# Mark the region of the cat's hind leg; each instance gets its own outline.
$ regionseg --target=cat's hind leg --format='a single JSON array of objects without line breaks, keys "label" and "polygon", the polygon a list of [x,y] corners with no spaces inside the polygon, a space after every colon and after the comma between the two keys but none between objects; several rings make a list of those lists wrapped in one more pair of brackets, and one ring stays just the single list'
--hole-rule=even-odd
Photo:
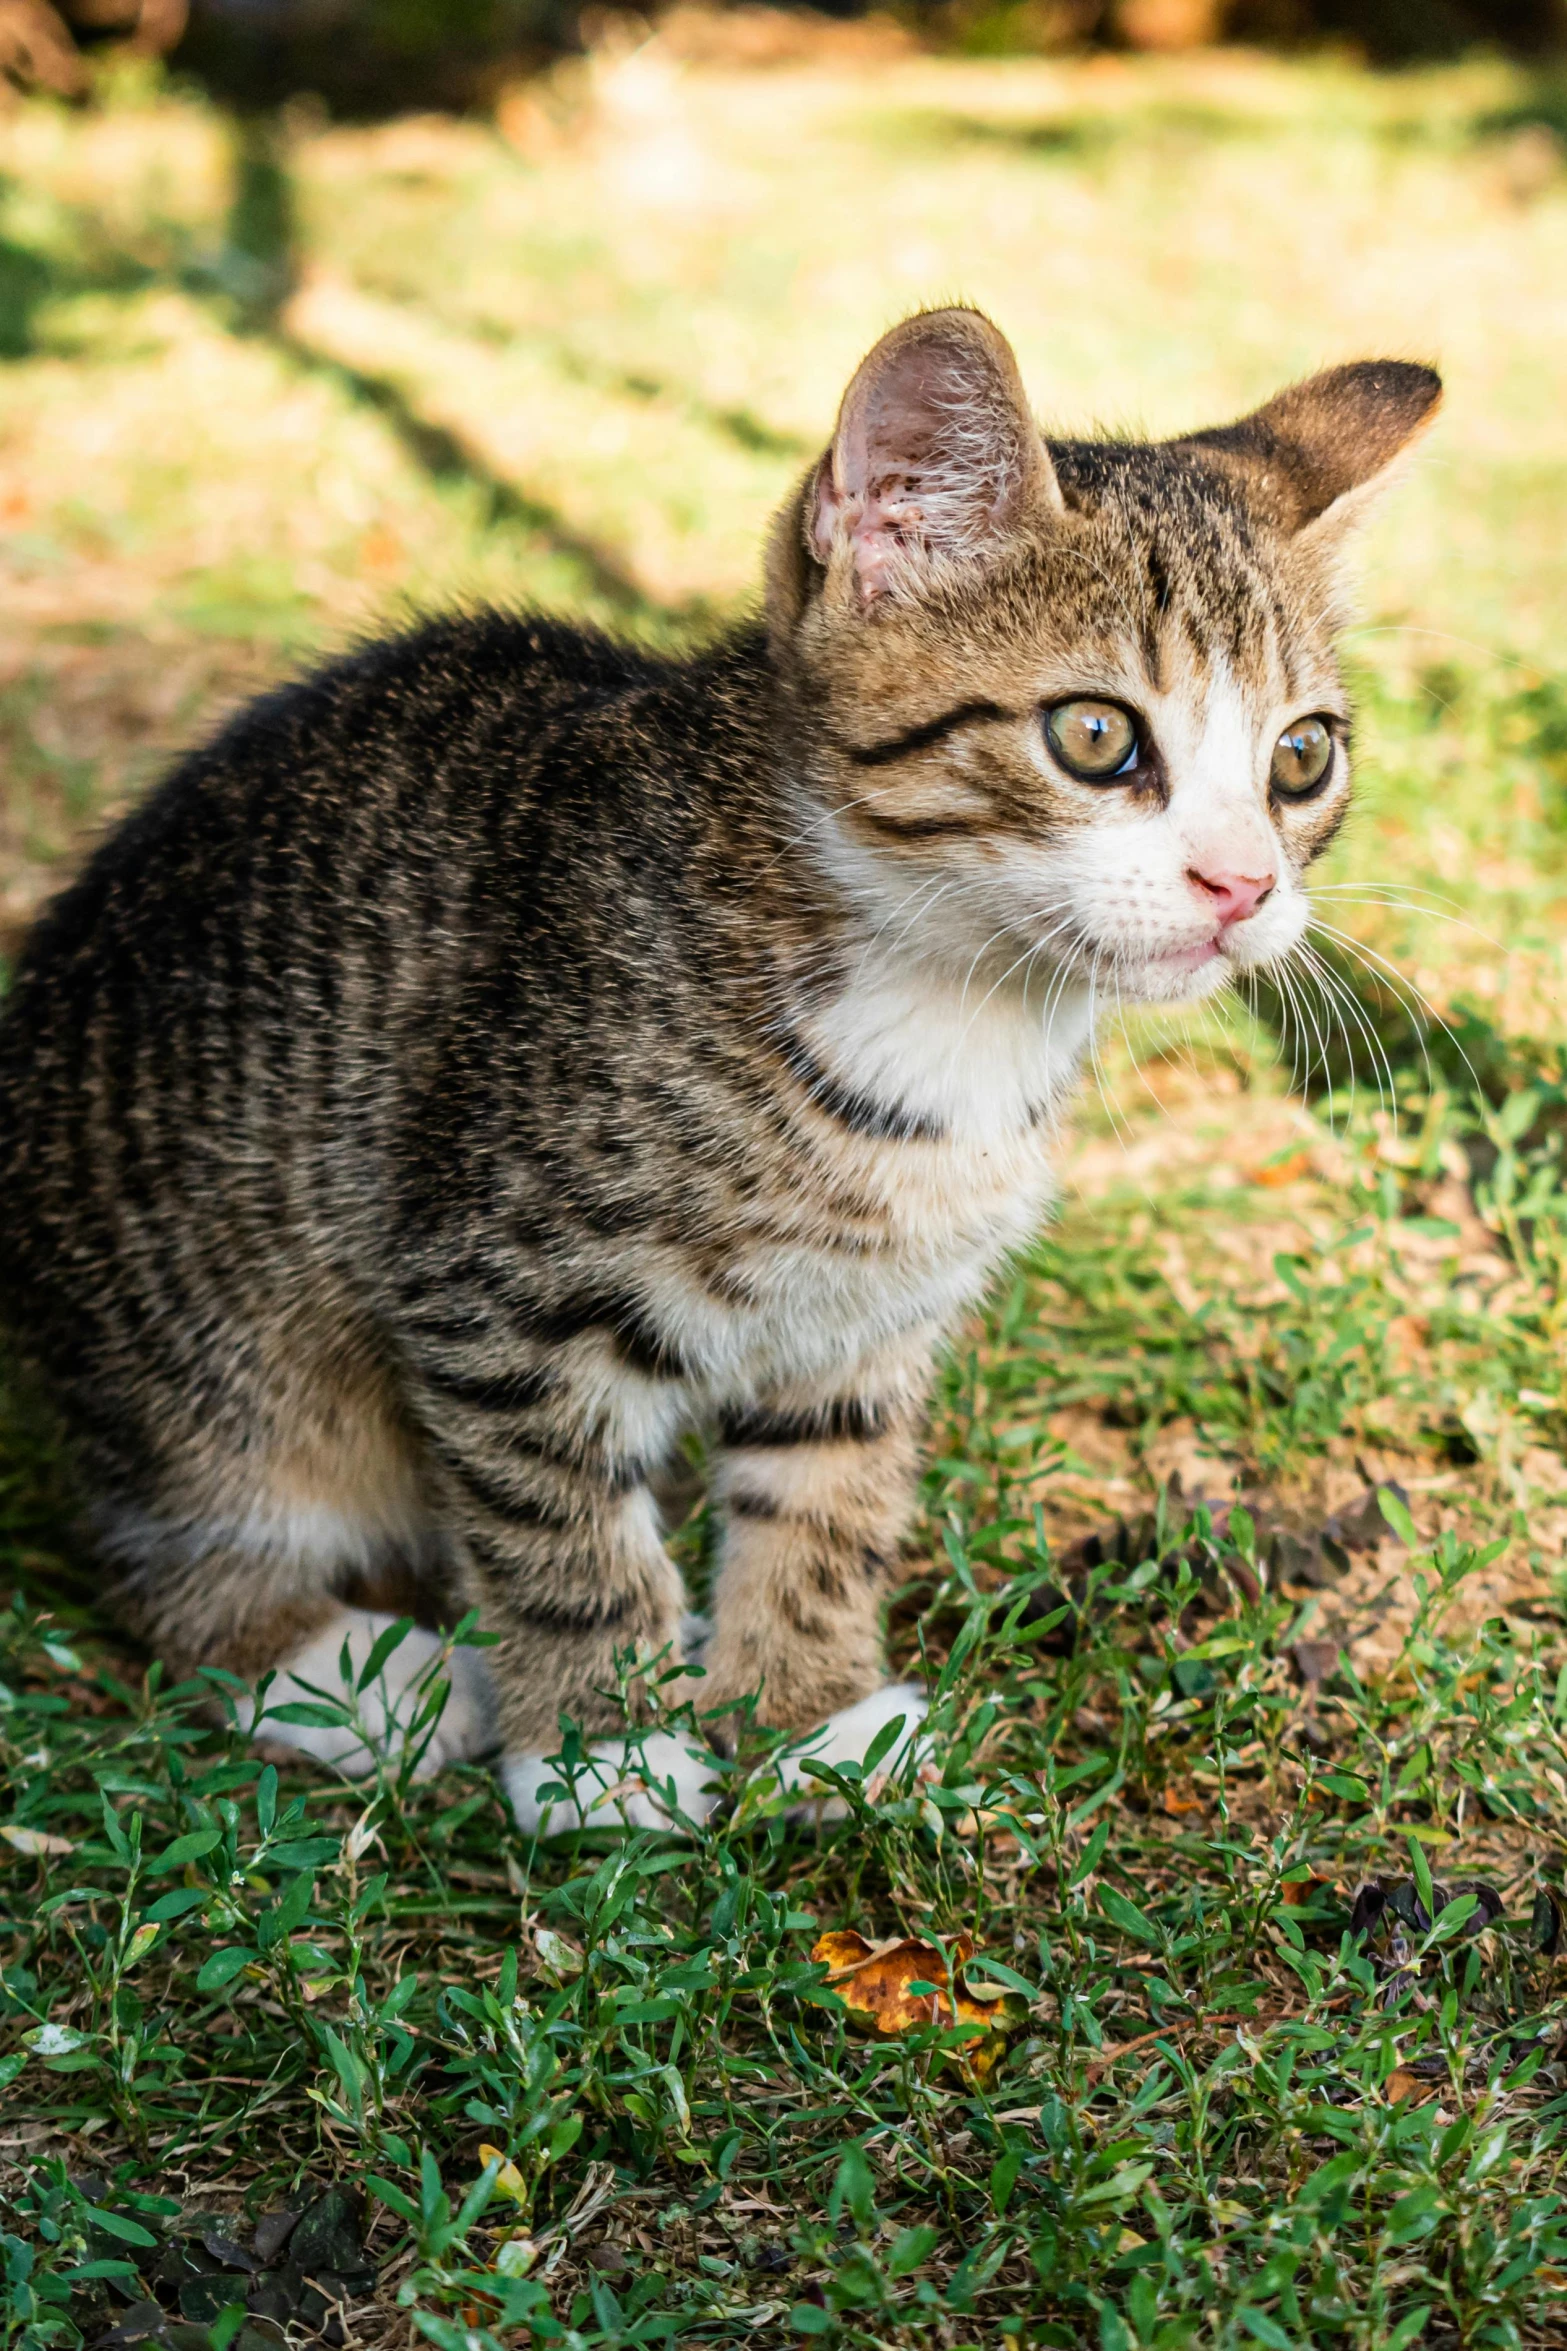
[{"label": "cat's hind leg", "polygon": [[[82,1464],[97,1500],[92,1514],[99,1548],[117,1576],[113,1599],[123,1620],[182,1678],[211,1667],[254,1688],[271,1678],[261,1699],[237,1697],[240,1719],[263,1742],[288,1745],[356,1777],[431,1729],[424,1706],[436,1678],[449,1681],[449,1695],[422,1755],[420,1770],[481,1753],[491,1742],[494,1706],[481,1652],[459,1647],[442,1666],[440,1640],[426,1625],[461,1615],[428,1501],[419,1449],[367,1344],[353,1349],[337,1323],[337,1345],[274,1342],[263,1376],[245,1378],[246,1351],[236,1342],[222,1357],[227,1379],[206,1427],[191,1423],[188,1389],[161,1399],[162,1450],[99,1441]],[[421,1617],[394,1645],[382,1639],[403,1612]]]},{"label": "cat's hind leg", "polygon": [[[123,1566],[116,1597],[121,1618],[183,1679],[210,1667],[251,1687],[234,1698],[238,1719],[262,1744],[292,1747],[355,1778],[372,1772],[379,1758],[397,1762],[411,1739],[423,1748],[416,1768],[422,1778],[452,1761],[478,1757],[493,1744],[495,1711],[490,1678],[479,1650],[447,1646],[425,1625],[351,1602],[355,1589],[378,1584],[385,1530],[315,1509],[309,1543],[301,1543],[297,1517],[253,1506],[239,1525],[197,1521],[153,1539],[144,1521],[134,1529],[126,1512],[109,1521],[108,1544]],[[430,1704],[440,1681],[450,1685],[432,1726]]]}]

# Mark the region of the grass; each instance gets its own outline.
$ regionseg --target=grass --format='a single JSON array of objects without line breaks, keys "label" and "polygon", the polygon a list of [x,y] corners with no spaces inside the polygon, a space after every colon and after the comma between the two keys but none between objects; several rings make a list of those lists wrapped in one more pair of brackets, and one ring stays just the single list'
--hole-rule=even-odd
[{"label": "grass", "polygon": [[[468,594],[544,602],[675,643],[751,593],[759,534],[870,336],[912,302],[972,293],[1013,333],[1043,413],[1172,429],[1230,414],[1309,364],[1378,349],[1438,354],[1451,388],[1441,437],[1374,529],[1352,660],[1360,709],[1361,809],[1321,885],[1326,996],[1115,1040],[1065,1159],[1063,1210],[945,1366],[890,1645],[938,1691],[929,1765],[836,1786],[841,1819],[780,1818],[754,1741],[705,1832],[525,1845],[482,1767],[347,1786],[261,1756],[101,1622],[70,1528],[70,1480],[19,1394],[0,1399],[4,1623],[0,2191],[8,2340],[252,2351],[323,2332],[331,2345],[799,2341],[861,2346],[1546,2346],[1561,2341],[1567,2278],[1567,1980],[1559,1952],[1567,1835],[1562,919],[1567,886],[1567,427],[1567,177],[1522,185],[1507,142],[1560,114],[1560,88],[1492,63],[1393,78],[1247,58],[1060,64],[822,62],[751,75],[610,45],[478,123],[231,122],[155,81],[121,81],[92,114],[27,105],[0,120],[0,547],[11,627],[0,660],[0,923],[7,938],[177,742],[296,660],[404,608]],[[970,1980],[1023,2004],[999,2058],[942,2024],[866,2037],[810,1952],[836,1928],[923,1940],[938,2014],[972,1935]],[[698,1587],[709,1537],[700,1497],[676,1543]]]}]

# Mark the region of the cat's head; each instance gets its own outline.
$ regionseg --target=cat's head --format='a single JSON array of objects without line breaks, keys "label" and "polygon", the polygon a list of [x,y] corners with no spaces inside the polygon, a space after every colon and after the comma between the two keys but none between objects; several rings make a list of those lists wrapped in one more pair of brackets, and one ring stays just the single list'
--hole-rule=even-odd
[{"label": "cat's head", "polygon": [[951,308],[907,319],[869,353],[846,392],[832,444],[778,522],[769,565],[769,626],[815,808],[806,837],[833,880],[912,953],[1095,973],[1127,999],[1190,999],[1288,954],[1305,931],[1304,870],[1334,836],[1349,802],[1349,711],[1334,652],[1340,547],[1378,479],[1436,410],[1441,384],[1430,368],[1391,360],[1339,367],[1284,392],[1242,422],[1165,443],[1045,442],[1031,416],[1007,341],[977,312]]}]

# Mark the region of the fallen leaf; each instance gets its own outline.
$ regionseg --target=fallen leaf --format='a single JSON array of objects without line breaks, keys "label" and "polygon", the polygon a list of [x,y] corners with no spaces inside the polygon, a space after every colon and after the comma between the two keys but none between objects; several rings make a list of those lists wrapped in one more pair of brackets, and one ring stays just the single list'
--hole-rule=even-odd
[{"label": "fallen leaf", "polygon": [[[489,2265],[491,2270],[503,2277],[520,2278],[528,2274],[537,2258],[539,2246],[520,2224],[501,2236]],[[481,2143],[479,2153],[482,2164],[496,2163],[500,2165],[493,2187],[493,2193],[512,2202],[525,2213],[528,2202],[528,2191],[524,2177],[517,2165],[505,2156],[503,2150],[489,2143]],[[476,2327],[481,2324],[481,2316],[476,2306],[467,2324]]]},{"label": "fallen leaf", "polygon": [[1286,1882],[1282,1890],[1283,1905],[1292,1907],[1305,1906],[1310,1904],[1318,1892],[1330,1890],[1330,1882],[1314,1875],[1307,1878]]},{"label": "fallen leaf", "polygon": [[1288,1185],[1309,1174],[1312,1169],[1312,1160],[1308,1151],[1301,1149],[1258,1166],[1250,1171],[1250,1182],[1264,1188],[1276,1188]]},{"label": "fallen leaf", "polygon": [[525,2206],[529,2198],[524,2177],[516,2165],[506,2157],[503,2150],[487,2143],[481,2143],[479,2154],[482,2166],[493,2162],[501,2165],[493,2186],[493,2193]]},{"label": "fallen leaf", "polygon": [[[920,1939],[893,1939],[874,1946],[852,1929],[824,1934],[813,1947],[810,1957],[830,1968],[829,1983],[843,1999],[853,2021],[883,2037],[900,2037],[930,2025],[974,2028],[959,2062],[980,2082],[989,2077],[1002,2056],[1009,2036],[1027,2021],[1027,2001],[1011,1991],[992,1997],[976,1996],[962,1980],[962,1972],[975,1955],[972,1937],[964,1932],[948,1951]],[[911,1988],[920,1983],[931,1988],[917,1993]],[[953,1988],[948,1992],[949,1961]]]},{"label": "fallen leaf", "polygon": [[33,1857],[69,1855],[75,1850],[71,1841],[46,1832],[14,1824],[0,1824],[0,1834],[20,1853]]},{"label": "fallen leaf", "polygon": [[300,2216],[301,2207],[273,2209],[262,2214],[256,2223],[253,2236],[254,2251],[261,2264],[269,2266],[277,2260]]},{"label": "fallen leaf", "polygon": [[[1431,1888],[1438,1916],[1456,1899],[1466,1896],[1473,1897],[1474,1907],[1459,1932],[1467,1940],[1499,1920],[1504,1915],[1504,1904],[1498,1890],[1479,1880],[1456,1880],[1450,1885],[1436,1881]],[[1384,1909],[1417,1933],[1426,1934],[1431,1924],[1413,1880],[1398,1880],[1389,1887],[1381,1887]]]},{"label": "fallen leaf", "polygon": [[1397,2068],[1388,2078],[1384,2086],[1386,2096],[1391,2105],[1405,2101],[1426,2102],[1437,2095],[1436,2086],[1404,2068]]},{"label": "fallen leaf", "polygon": [[289,2238],[288,2269],[298,2277],[305,2291],[300,2298],[300,2316],[313,2328],[324,2322],[328,2301],[357,2297],[374,2290],[376,2271],[374,2260],[365,2251],[363,2239],[363,2205],[355,2190],[335,2186],[312,2201],[302,2214]]},{"label": "fallen leaf", "polygon": [[227,2269],[254,2274],[258,2262],[219,2227],[203,2223],[196,2231],[197,2238],[209,2255]]}]

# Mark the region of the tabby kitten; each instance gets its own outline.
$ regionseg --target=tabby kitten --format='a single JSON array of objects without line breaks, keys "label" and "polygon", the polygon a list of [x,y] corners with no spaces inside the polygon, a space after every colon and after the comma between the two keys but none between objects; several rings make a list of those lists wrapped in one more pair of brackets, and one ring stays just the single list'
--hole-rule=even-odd
[{"label": "tabby kitten", "polygon": [[[1438,377],[1395,361],[1334,368],[1231,426],[1160,445],[1042,440],[1003,336],[972,310],[907,319],[859,367],[831,440],[774,529],[763,618],[689,659],[665,660],[550,621],[480,613],[372,645],[250,706],[123,825],[38,925],[0,1025],[3,1315],[64,1409],[115,1606],[170,1664],[334,1682],[343,1639],[359,1662],[387,1621],[365,1604],[410,1579],[432,1623],[477,1604],[498,1641],[456,1689],[438,1753],[499,1742],[518,1820],[536,1826],[563,1711],[600,1736],[615,1728],[615,1658],[679,1645],[683,1589],[662,1543],[654,1480],[692,1423],[713,1429],[723,1537],[700,1707],[758,1695],[762,1721],[828,1731],[828,1752],[854,1754],[919,1692],[884,1688],[877,1612],[910,1505],[932,1354],[1048,1205],[1051,1137],[1106,997],[1194,1000],[1290,954],[1307,919],[1301,879],[1345,815],[1349,716],[1333,650],[1337,555],[1364,492],[1436,408]],[[654,1789],[613,1799],[634,1818],[704,1810],[710,1754],[670,1738],[651,1742]],[[273,1733],[345,1761],[351,1735],[281,1725]],[[430,1651],[410,1641],[390,1661],[385,1706]]]}]

